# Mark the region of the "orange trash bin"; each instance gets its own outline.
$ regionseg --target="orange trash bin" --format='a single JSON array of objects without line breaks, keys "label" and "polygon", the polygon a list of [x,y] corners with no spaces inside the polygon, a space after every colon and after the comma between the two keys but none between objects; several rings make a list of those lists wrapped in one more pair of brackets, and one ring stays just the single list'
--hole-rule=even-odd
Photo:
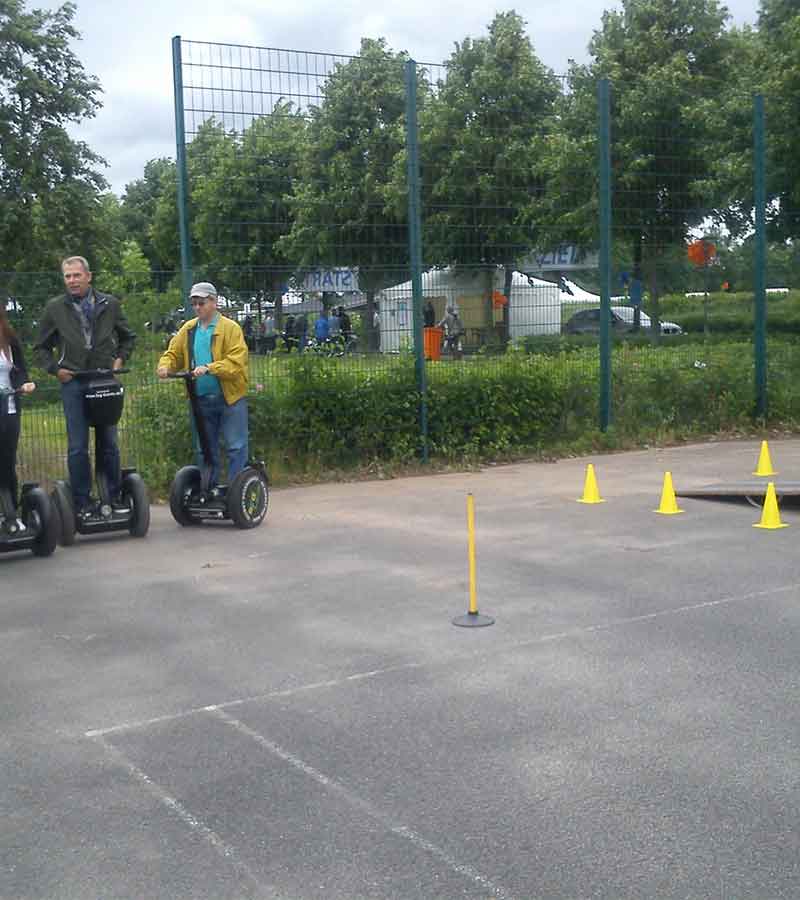
[{"label": "orange trash bin", "polygon": [[430,360],[440,360],[443,336],[444,332],[442,328],[436,327],[428,327],[423,329],[423,346],[425,359]]}]

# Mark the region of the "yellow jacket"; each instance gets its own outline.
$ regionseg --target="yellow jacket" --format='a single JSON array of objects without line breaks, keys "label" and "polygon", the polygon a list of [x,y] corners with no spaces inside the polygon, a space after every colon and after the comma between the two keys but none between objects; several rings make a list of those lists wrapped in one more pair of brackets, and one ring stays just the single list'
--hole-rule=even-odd
[{"label": "yellow jacket", "polygon": [[[219,379],[226,403],[231,405],[246,395],[248,385],[248,366],[249,352],[240,326],[234,321],[220,314],[212,338],[212,362],[208,367],[208,372]],[[193,351],[195,330],[198,324],[198,318],[193,318],[186,322],[172,339],[167,349],[159,361],[159,368],[163,366],[172,371],[179,371],[194,368]]]}]

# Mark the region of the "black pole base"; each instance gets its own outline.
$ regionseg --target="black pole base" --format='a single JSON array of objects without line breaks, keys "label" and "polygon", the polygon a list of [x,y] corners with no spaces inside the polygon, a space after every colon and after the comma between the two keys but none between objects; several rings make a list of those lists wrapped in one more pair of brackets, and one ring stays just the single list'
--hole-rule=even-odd
[{"label": "black pole base", "polygon": [[452,624],[459,627],[486,627],[494,624],[494,618],[477,613],[470,612],[452,619]]}]

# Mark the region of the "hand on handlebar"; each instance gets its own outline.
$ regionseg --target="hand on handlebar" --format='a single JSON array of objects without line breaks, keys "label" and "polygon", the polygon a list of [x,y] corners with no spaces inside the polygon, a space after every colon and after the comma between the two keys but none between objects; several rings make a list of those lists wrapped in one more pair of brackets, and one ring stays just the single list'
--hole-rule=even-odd
[{"label": "hand on handlebar", "polygon": [[61,383],[65,384],[72,380],[74,374],[69,369],[59,368],[57,371],[56,376]]},{"label": "hand on handlebar", "polygon": [[33,392],[36,388],[36,384],[33,382],[25,382],[21,387],[21,392],[25,394],[29,394]]},{"label": "hand on handlebar", "polygon": [[123,359],[118,357],[114,360],[113,367],[113,371],[117,371],[123,368],[124,363]]},{"label": "hand on handlebar", "polygon": [[192,373],[195,378],[198,378],[208,373],[208,366],[200,365],[195,368]]},{"label": "hand on handlebar", "polygon": [[162,379],[168,378],[170,374],[170,370],[165,366],[159,366],[157,369],[157,376]]}]

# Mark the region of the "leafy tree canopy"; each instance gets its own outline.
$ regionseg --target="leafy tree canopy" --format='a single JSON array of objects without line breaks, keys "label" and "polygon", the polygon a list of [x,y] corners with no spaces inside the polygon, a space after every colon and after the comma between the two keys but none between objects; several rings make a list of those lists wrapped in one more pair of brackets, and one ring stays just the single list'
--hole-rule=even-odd
[{"label": "leafy tree canopy", "polygon": [[0,0],[0,244],[6,269],[50,268],[62,253],[88,248],[98,236],[98,218],[104,208],[99,194],[108,186],[95,167],[104,161],[82,141],[70,138],[65,127],[93,117],[99,107],[100,84],[85,72],[83,64],[72,48],[80,36],[72,24],[76,6],[69,2],[54,11],[27,10],[23,0]]},{"label": "leafy tree canopy", "polygon": [[521,17],[512,11],[498,14],[488,28],[488,36],[476,39],[466,38],[457,46],[420,116],[420,140],[423,171],[425,222],[425,256],[428,263],[485,266],[505,265],[510,268],[517,259],[536,247],[538,239],[530,210],[538,204],[544,185],[535,165],[548,132],[553,126],[552,118],[560,89],[557,79],[537,58]]}]

